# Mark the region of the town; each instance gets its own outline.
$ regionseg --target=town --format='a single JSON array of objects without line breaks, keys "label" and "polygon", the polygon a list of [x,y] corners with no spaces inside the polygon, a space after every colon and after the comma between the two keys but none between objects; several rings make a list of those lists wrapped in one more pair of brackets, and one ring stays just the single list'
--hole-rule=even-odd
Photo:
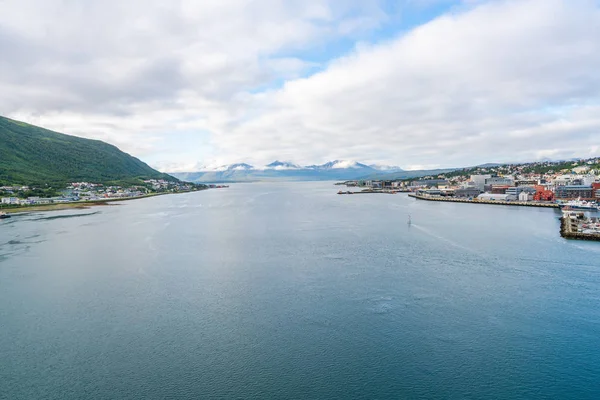
[{"label": "town", "polygon": [[15,207],[84,202],[97,202],[124,199],[129,199],[165,193],[173,193],[194,191],[207,188],[206,186],[192,183],[159,179],[148,179],[137,185],[128,186],[124,185],[107,185],[89,182],[73,182],[63,189],[59,190],[29,186],[23,186],[17,185],[0,187],[0,208]]},{"label": "town", "polygon": [[511,165],[502,165],[484,166],[458,170],[447,173],[413,179],[381,180],[361,180],[344,182],[349,187],[365,187],[359,192],[338,192],[339,194],[370,193],[386,193],[409,192],[409,196],[422,200],[470,203],[561,208],[563,212],[563,227],[560,233],[565,237],[595,240],[600,239],[600,225],[597,217],[584,215],[581,211],[594,212],[600,211],[600,157],[567,162],[546,162]]},{"label": "town", "polygon": [[533,163],[513,165],[484,166],[458,170],[433,176],[390,180],[359,180],[344,182],[349,187],[365,187],[364,191],[410,191],[422,196],[476,200],[484,200],[510,202],[527,202],[554,203],[578,199],[590,203],[600,201],[600,157],[567,163],[557,162]]}]

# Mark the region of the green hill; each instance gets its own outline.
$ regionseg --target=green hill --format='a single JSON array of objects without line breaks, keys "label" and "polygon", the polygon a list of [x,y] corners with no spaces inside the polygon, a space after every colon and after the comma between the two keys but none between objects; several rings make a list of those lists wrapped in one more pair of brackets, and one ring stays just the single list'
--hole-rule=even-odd
[{"label": "green hill", "polygon": [[105,142],[66,135],[0,116],[0,184],[57,185],[78,181],[89,181],[98,183],[133,184],[138,183],[142,179],[163,179],[175,181],[177,179],[153,169],[138,159]]}]

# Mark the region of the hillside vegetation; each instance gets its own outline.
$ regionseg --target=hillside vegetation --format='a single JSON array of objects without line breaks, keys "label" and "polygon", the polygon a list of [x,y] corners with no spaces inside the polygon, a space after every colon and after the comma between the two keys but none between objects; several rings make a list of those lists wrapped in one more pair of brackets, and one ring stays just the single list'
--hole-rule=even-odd
[{"label": "hillside vegetation", "polygon": [[68,182],[87,181],[102,183],[138,183],[143,179],[156,179],[177,180],[175,178],[157,171],[138,159],[105,142],[66,135],[0,116],[0,185],[13,184],[38,185],[61,185]]}]

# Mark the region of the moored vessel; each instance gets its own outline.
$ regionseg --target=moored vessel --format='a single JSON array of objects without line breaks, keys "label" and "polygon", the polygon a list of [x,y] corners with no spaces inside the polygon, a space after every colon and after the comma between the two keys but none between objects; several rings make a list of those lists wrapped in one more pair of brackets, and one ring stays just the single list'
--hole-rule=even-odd
[{"label": "moored vessel", "polygon": [[594,202],[579,199],[575,200],[571,200],[565,203],[558,205],[562,208],[565,208],[571,210],[580,210],[595,211],[599,210],[598,204]]}]

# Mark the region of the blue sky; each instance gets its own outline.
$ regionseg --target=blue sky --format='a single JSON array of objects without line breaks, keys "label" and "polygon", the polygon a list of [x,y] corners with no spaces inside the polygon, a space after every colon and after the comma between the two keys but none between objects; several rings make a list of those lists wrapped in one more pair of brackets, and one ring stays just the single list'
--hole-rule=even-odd
[{"label": "blue sky", "polygon": [[262,165],[281,158],[305,165],[343,159],[413,168],[461,166],[479,163],[598,156],[600,139],[600,7],[596,0],[412,0],[390,1],[328,0],[318,1],[284,0],[157,1],[82,1],[74,4],[59,0],[4,0],[0,17],[0,91],[0,114],[71,134],[108,141],[164,171],[181,171],[238,162]]}]

